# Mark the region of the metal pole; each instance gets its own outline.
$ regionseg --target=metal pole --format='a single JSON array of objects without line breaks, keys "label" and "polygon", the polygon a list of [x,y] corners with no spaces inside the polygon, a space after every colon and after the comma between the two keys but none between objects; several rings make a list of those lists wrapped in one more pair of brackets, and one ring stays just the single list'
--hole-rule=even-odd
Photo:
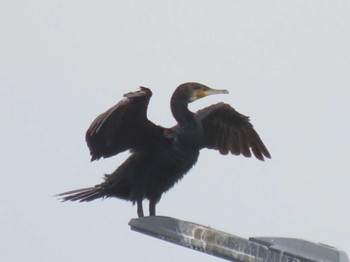
[{"label": "metal pole", "polygon": [[345,252],[329,246],[300,239],[286,238],[257,237],[246,239],[194,223],[180,220],[174,218],[158,216],[152,217],[146,217],[130,220],[129,224],[132,230],[146,234],[166,241],[202,252],[231,261],[254,262],[346,262],[350,262]]}]

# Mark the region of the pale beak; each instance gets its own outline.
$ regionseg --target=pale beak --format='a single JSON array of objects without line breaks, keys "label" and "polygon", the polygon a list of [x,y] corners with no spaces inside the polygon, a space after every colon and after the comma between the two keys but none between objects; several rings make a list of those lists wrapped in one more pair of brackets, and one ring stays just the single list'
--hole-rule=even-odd
[{"label": "pale beak", "polygon": [[203,91],[204,96],[219,94],[229,94],[229,91],[224,89],[216,89],[208,88],[208,89]]},{"label": "pale beak", "polygon": [[196,100],[210,95],[221,94],[227,94],[229,93],[228,90],[222,89],[213,89],[203,85],[201,85],[202,88],[198,90],[189,98],[189,102],[192,102]]}]

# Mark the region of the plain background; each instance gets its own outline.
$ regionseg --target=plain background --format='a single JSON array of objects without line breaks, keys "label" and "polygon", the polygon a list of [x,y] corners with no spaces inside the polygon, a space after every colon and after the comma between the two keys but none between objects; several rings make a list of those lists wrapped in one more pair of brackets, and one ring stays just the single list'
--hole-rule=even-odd
[{"label": "plain background", "polygon": [[149,118],[156,123],[168,127],[175,124],[169,109],[169,99],[174,89],[183,82],[197,81],[215,88],[226,88],[231,95],[209,97],[190,105],[192,111],[222,100],[229,103],[240,112],[249,116],[273,156],[266,162],[229,155],[221,156],[217,151],[203,150],[196,166],[170,191],[164,195],[158,207],[158,214],[196,222],[244,237],[257,236],[274,236],[295,237],[328,244],[350,253],[349,161],[350,9],[349,0],[327,0],[191,1],[126,1],[6,0],[0,2],[0,144],[1,160],[0,261],[215,261],[219,259],[129,231],[128,221],[136,216],[136,208],[129,203],[114,199],[84,203],[61,203],[52,195],[69,190],[99,184],[104,173],[110,173],[126,159],[128,153],[92,163],[84,140],[85,131],[96,116],[118,102],[124,93],[135,90],[141,85],[150,87],[154,94],[149,106]]}]

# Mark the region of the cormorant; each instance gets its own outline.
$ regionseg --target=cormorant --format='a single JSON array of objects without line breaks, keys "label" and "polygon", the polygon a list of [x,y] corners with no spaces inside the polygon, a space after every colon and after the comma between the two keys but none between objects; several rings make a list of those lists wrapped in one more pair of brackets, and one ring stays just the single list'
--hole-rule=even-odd
[{"label": "cormorant", "polygon": [[142,202],[145,198],[149,200],[149,216],[156,216],[156,205],[160,200],[163,193],[167,191],[186,174],[197,161],[200,150],[204,148],[215,149],[225,155],[229,153],[251,157],[252,152],[257,159],[264,161],[264,157],[270,158],[270,154],[250,122],[248,117],[239,113],[229,105],[224,103],[218,103],[207,107],[195,113],[188,110],[189,103],[209,95],[218,94],[228,94],[228,90],[220,90],[212,89],[200,83],[189,82],[179,85],[171,97],[171,111],[178,124],[171,128],[166,128],[153,124],[147,117],[147,107],[152,94],[150,89],[143,87],[138,91],[125,94],[123,100],[100,115],[94,120],[86,133],[86,140],[91,156],[91,161],[112,156],[127,150],[132,150],[129,158],[111,174],[106,174],[102,183],[95,186],[59,194],[63,201],[91,201],[99,198],[114,197],[130,201],[137,204],[137,213],[139,217],[144,216]]}]

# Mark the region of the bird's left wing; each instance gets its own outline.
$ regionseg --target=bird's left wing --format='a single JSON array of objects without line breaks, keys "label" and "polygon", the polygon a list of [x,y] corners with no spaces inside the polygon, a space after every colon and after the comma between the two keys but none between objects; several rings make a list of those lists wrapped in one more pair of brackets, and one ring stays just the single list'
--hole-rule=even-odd
[{"label": "bird's left wing", "polygon": [[112,156],[129,149],[141,149],[146,148],[152,143],[154,138],[162,135],[163,128],[155,125],[147,119],[147,107],[152,94],[151,90],[142,86],[139,91],[128,93],[124,95],[124,99],[97,117],[92,123],[87,131],[85,136],[87,144],[90,150],[91,157],[91,161],[104,157],[104,158]]},{"label": "bird's left wing", "polygon": [[195,115],[196,120],[200,122],[203,127],[204,137],[202,145],[202,148],[216,149],[222,154],[226,154],[230,153],[237,155],[241,154],[246,157],[251,157],[252,153],[259,160],[264,161],[264,157],[271,158],[270,154],[262,141],[250,122],[248,117],[239,113],[229,105],[224,103],[219,103],[210,106],[198,111]]}]

